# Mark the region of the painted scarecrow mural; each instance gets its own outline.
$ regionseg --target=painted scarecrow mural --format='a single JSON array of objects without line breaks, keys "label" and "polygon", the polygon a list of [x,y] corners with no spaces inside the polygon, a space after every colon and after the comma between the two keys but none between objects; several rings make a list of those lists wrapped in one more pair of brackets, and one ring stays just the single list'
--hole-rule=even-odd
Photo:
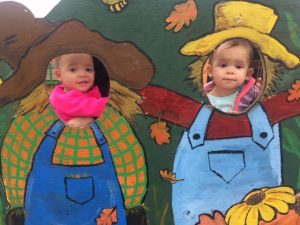
[{"label": "painted scarecrow mural", "polygon": [[7,225],[61,224],[118,225],[251,225],[300,224],[300,118],[300,68],[300,15],[300,4],[294,1],[209,1],[205,0],[169,1],[62,1],[44,18],[35,18],[27,7],[15,2],[0,2],[0,34],[2,42],[0,46],[0,77],[1,203],[0,224]]}]

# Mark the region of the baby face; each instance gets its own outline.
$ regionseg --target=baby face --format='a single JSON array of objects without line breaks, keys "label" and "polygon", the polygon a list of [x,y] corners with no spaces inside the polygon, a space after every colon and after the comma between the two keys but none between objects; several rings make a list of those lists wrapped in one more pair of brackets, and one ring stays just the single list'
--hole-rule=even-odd
[{"label": "baby face", "polygon": [[235,92],[253,73],[253,69],[249,68],[250,62],[250,55],[249,50],[244,46],[240,45],[234,46],[229,46],[226,42],[225,44],[220,45],[214,54],[212,59],[212,63],[210,64],[208,69],[215,83],[215,92],[217,96],[226,96],[231,94]]},{"label": "baby face", "polygon": [[62,55],[58,61],[58,67],[55,71],[55,74],[58,80],[62,82],[65,91],[67,92],[71,90],[77,90],[83,92],[87,92],[93,87],[95,78],[95,73],[93,60],[91,55],[86,54],[82,53],[74,53],[70,54]]}]

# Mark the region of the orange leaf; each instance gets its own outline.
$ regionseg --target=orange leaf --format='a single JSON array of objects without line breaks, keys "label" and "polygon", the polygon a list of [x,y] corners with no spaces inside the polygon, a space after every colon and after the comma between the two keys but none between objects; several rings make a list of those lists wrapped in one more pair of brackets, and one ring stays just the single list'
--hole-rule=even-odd
[{"label": "orange leaf", "polygon": [[165,22],[169,24],[166,26],[166,30],[170,30],[174,28],[174,32],[179,32],[182,28],[184,25],[189,26],[190,22],[195,20],[197,17],[197,6],[194,0],[187,0],[187,2],[179,4],[175,6],[173,11],[170,13],[169,18],[168,16],[165,20]]},{"label": "orange leaf", "polygon": [[300,219],[299,214],[296,213],[295,210],[288,210],[290,211],[286,214],[277,214],[277,218],[270,222],[266,222],[262,221],[258,224],[261,225],[300,225]]},{"label": "orange leaf", "polygon": [[176,178],[176,174],[168,171],[167,169],[163,170],[160,170],[160,175],[164,180],[168,181],[173,184],[179,181],[182,181],[182,178],[181,180],[177,180]]},{"label": "orange leaf", "polygon": [[106,209],[103,209],[101,215],[96,219],[97,225],[112,225],[113,223],[117,223],[117,213],[115,208],[110,208]]},{"label": "orange leaf", "polygon": [[159,122],[161,121],[153,123],[150,127],[151,133],[151,138],[153,138],[156,142],[158,145],[167,144],[165,143],[170,143],[170,137],[169,128],[167,126],[166,122]]},{"label": "orange leaf", "polygon": [[215,211],[213,216],[208,215],[204,214],[203,214],[199,216],[199,221],[201,221],[197,224],[195,225],[226,225],[226,224],[223,214],[219,213],[221,212]]},{"label": "orange leaf", "polygon": [[293,83],[291,88],[289,90],[288,88],[289,95],[287,99],[289,101],[300,100],[300,80],[298,80]]}]

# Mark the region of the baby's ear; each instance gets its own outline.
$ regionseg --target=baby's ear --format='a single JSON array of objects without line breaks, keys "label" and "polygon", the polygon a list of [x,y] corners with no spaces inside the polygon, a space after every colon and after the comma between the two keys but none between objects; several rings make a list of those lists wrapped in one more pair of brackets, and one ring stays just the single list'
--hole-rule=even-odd
[{"label": "baby's ear", "polygon": [[61,81],[61,73],[59,69],[54,69],[54,73],[56,77],[57,80]]},{"label": "baby's ear", "polygon": [[246,79],[247,80],[251,79],[250,78],[254,73],[254,69],[251,67],[250,67],[247,72]]},{"label": "baby's ear", "polygon": [[206,69],[205,67],[207,74],[207,76],[210,78],[212,78],[212,65],[209,63],[207,63],[206,65]]}]

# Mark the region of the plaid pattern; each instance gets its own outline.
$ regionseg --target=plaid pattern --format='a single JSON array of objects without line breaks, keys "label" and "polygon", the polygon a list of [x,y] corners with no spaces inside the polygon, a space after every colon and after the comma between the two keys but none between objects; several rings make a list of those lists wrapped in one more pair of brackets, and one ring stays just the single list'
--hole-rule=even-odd
[{"label": "plaid pattern", "polygon": [[[57,118],[49,105],[42,113],[32,112],[17,118],[13,121],[4,139],[1,153],[2,173],[7,199],[12,207],[23,206],[26,183],[26,179],[31,167],[33,157],[45,133]],[[112,154],[117,174],[123,193],[126,207],[129,208],[139,206],[141,203],[145,194],[147,181],[145,160],[143,150],[130,127],[125,118],[108,106],[107,106],[97,121],[97,123],[103,132],[108,142],[110,150]],[[103,162],[100,150],[96,143],[91,129],[78,129],[65,127],[59,139],[53,155],[52,164],[75,165],[91,165]]]}]

